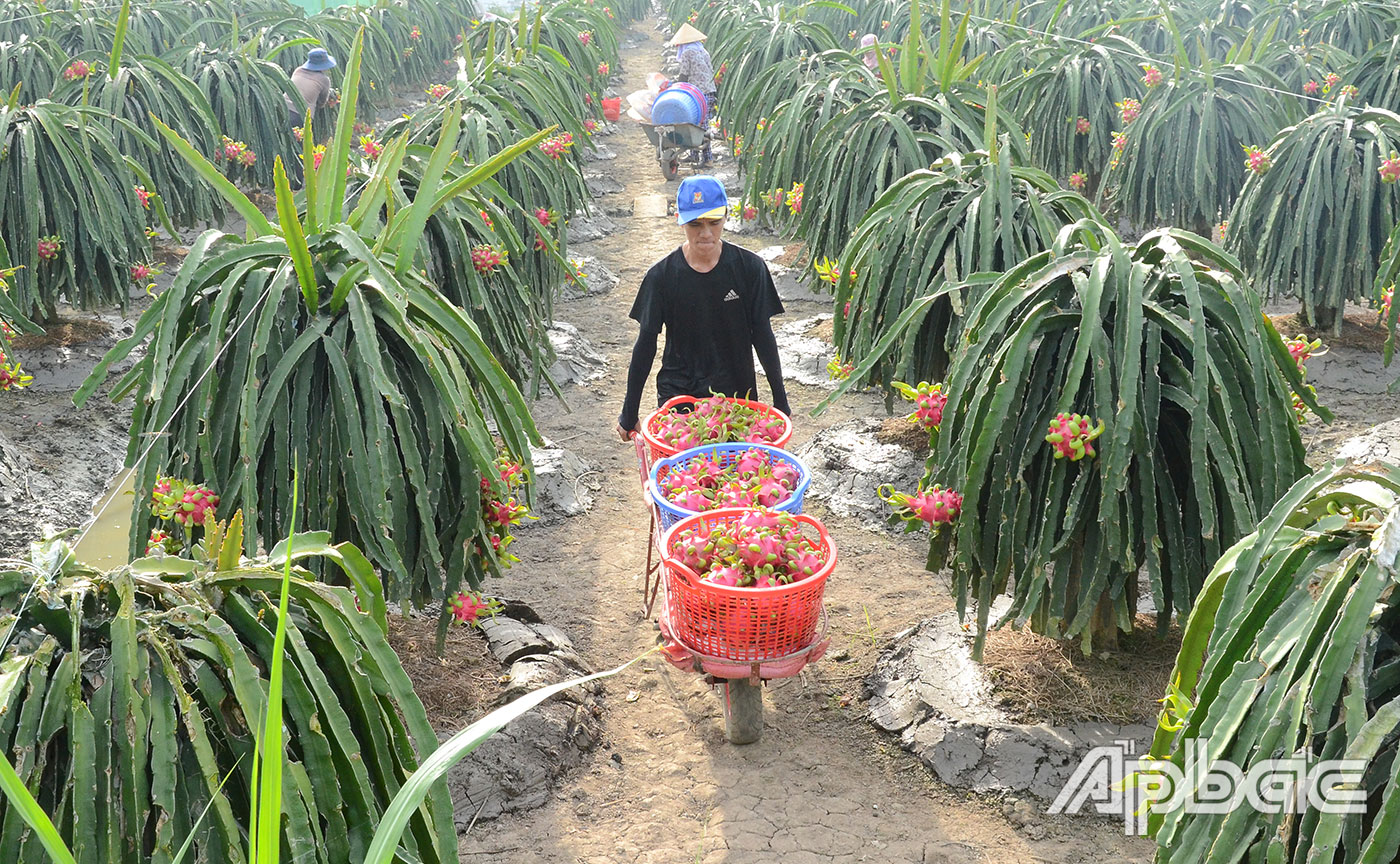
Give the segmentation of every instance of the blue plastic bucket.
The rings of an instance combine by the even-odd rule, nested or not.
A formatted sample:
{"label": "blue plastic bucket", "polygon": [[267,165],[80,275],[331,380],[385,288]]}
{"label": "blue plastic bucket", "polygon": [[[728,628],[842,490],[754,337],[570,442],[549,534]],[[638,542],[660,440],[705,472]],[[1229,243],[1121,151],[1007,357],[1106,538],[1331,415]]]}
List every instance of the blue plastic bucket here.
{"label": "blue plastic bucket", "polygon": [[659,94],[652,104],[652,124],[683,124],[700,125],[703,121],[702,105],[693,95],[679,88],[671,87]]}

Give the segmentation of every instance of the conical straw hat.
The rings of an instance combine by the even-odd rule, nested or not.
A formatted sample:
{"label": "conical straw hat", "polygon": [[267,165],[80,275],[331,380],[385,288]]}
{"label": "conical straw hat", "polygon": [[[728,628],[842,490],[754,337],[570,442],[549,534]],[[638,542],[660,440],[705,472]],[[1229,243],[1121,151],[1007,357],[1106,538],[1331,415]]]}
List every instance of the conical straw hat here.
{"label": "conical straw hat", "polygon": [[703,33],[689,24],[685,22],[670,41],[669,45],[673,46],[696,42],[704,42],[708,37]]}

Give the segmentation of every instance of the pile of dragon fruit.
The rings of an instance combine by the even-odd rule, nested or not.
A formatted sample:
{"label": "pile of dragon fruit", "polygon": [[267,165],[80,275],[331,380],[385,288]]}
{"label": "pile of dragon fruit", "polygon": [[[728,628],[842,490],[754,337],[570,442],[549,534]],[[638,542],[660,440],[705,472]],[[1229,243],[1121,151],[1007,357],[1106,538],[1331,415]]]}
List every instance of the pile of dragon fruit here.
{"label": "pile of dragon fruit", "polygon": [[681,413],[673,409],[652,421],[651,431],[659,441],[680,451],[712,443],[753,443],[770,444],[775,442],[786,432],[786,421],[777,416],[772,416],[746,405],[718,396],[714,396],[696,403],[693,412]]}
{"label": "pile of dragon fruit", "polygon": [[769,452],[758,448],[752,448],[741,453],[733,463],[726,466],[711,456],[692,459],[687,463],[671,468],[660,480],[660,492],[666,500],[682,509],[693,512],[702,512],[725,507],[776,507],[788,501],[794,494],[801,480],[801,471],[791,462],[774,460]]}
{"label": "pile of dragon fruit", "polygon": [[681,530],[671,540],[671,557],[701,576],[703,581],[717,585],[732,587],[771,588],[791,584],[816,574],[826,563],[826,553],[821,546],[802,533],[802,524],[792,515],[764,508],[755,508],[736,519],[706,530],[698,524]]}

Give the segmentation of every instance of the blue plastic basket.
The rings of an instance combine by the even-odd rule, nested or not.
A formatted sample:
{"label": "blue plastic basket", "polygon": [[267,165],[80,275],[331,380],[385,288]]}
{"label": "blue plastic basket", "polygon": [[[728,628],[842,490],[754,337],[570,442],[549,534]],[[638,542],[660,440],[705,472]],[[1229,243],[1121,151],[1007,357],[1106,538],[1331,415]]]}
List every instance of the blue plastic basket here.
{"label": "blue plastic basket", "polygon": [[701,100],[691,93],[678,87],[672,87],[658,95],[652,106],[652,124],[684,124],[699,125],[704,122],[704,107]]}
{"label": "blue plastic basket", "polygon": [[751,449],[758,449],[766,452],[774,463],[787,463],[799,470],[798,484],[788,499],[772,509],[797,515],[802,513],[803,498],[811,479],[811,473],[803,463],[789,452],[772,446],[748,443],[725,443],[708,445],[690,449],[657,461],[651,472],[647,492],[659,511],[663,532],[684,518],[696,515],[696,511],[686,510],[666,499],[660,491],[661,482],[671,469],[683,467],[694,461],[705,458],[712,458],[723,468],[735,463],[743,453]]}

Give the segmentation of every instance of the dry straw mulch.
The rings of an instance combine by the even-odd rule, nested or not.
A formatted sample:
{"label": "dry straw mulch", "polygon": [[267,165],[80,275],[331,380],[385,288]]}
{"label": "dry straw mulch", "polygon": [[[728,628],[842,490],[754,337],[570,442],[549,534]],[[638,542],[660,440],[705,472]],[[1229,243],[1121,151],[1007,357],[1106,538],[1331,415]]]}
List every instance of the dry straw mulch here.
{"label": "dry straw mulch", "polygon": [[983,661],[994,683],[994,698],[1015,722],[1060,725],[1087,722],[1125,724],[1155,722],[1180,644],[1180,628],[1173,624],[1164,638],[1157,635],[1154,617],[1139,614],[1133,634],[1120,636],[1119,651],[1106,655],[1084,656],[1077,641],[1062,642],[1010,627],[988,632]]}

